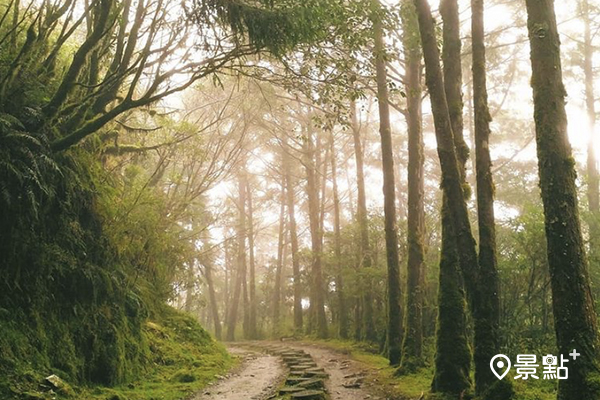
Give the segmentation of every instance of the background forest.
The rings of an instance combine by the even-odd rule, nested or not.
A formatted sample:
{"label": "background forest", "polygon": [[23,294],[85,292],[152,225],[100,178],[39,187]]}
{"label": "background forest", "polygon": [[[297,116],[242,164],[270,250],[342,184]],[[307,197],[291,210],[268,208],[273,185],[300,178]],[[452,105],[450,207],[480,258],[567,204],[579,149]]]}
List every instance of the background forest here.
{"label": "background forest", "polygon": [[[387,357],[391,385],[397,385],[396,398],[411,398],[422,391],[438,398],[600,400],[600,351],[596,320],[600,290],[600,190],[598,168],[600,141],[596,119],[600,3],[593,0],[555,2],[548,0],[454,0],[428,1],[328,0],[235,0],[0,0],[0,398],[47,399],[37,383],[53,372],[72,385],[61,388],[57,398],[182,398],[227,371],[235,363],[218,341],[304,339]],[[498,381],[488,368],[494,354],[566,354],[575,347],[583,354],[567,381]]]}

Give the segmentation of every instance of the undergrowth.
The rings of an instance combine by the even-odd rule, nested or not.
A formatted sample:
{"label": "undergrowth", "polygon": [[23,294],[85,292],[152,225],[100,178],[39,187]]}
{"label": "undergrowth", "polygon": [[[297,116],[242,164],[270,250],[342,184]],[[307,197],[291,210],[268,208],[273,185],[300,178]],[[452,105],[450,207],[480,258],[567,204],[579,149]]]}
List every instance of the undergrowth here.
{"label": "undergrowth", "polygon": [[[375,348],[364,343],[339,340],[312,340],[314,344],[327,347],[345,354],[362,363],[368,373],[367,381],[371,386],[379,391],[381,395],[391,399],[402,400],[457,400],[451,397],[429,393],[433,376],[433,370],[430,366],[420,369],[415,373],[398,376],[395,367],[390,366],[388,359],[377,353]],[[515,395],[514,400],[554,400],[556,396],[556,387],[554,381],[536,380],[514,380],[514,375],[509,374],[503,379],[513,379]]]}

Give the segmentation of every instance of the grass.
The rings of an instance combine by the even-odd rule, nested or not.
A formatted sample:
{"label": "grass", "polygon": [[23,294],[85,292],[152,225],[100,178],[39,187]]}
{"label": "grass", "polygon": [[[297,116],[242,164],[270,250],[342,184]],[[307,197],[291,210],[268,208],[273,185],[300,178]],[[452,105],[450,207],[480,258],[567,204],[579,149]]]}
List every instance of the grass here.
{"label": "grass", "polygon": [[[34,367],[31,363],[34,352],[29,358],[25,350],[30,349],[29,343],[16,340],[22,337],[16,334],[12,336],[15,340],[9,341],[15,349],[20,349],[21,353],[15,353],[12,358],[4,357],[3,360],[13,360],[15,370],[20,372],[12,377],[0,376],[0,385],[9,389],[4,392],[0,391],[0,399],[35,400],[179,400],[189,398],[192,394],[201,390],[236,365],[237,360],[229,356],[224,347],[210,336],[197,322],[193,317],[166,307],[154,318],[143,323],[140,337],[143,344],[138,344],[142,350],[135,372],[128,372],[135,377],[128,380],[126,384],[111,387],[88,384],[80,384],[67,373],[56,367]],[[60,391],[54,396],[46,392],[40,391],[39,384],[49,374],[56,374],[62,379],[68,389]],[[5,327],[0,332],[12,332]],[[11,349],[0,348],[0,351],[6,352]],[[42,359],[36,365],[43,365]]]}
{"label": "grass", "polygon": [[91,400],[177,400],[184,399],[206,387],[210,382],[215,380],[219,375],[223,375],[236,364],[237,360],[230,357],[223,346],[210,337],[194,319],[180,313],[171,312],[160,322],[148,321],[144,328],[151,349],[150,362],[145,374],[136,381],[129,384],[111,388],[83,388],[76,398],[83,398]]}
{"label": "grass", "polygon": [[[329,348],[348,355],[355,360],[362,363],[368,375],[365,381],[383,397],[398,400],[412,400],[420,399],[422,395],[425,400],[447,400],[442,396],[429,393],[434,370],[430,367],[421,368],[417,373],[400,376],[395,376],[396,368],[390,366],[386,358],[377,353],[377,350],[366,344],[349,341],[335,340],[310,340],[309,343]],[[514,375],[509,374],[505,379],[511,379],[514,385],[515,395],[514,400],[556,400],[556,381],[542,380],[540,371],[540,380],[514,380]]]}

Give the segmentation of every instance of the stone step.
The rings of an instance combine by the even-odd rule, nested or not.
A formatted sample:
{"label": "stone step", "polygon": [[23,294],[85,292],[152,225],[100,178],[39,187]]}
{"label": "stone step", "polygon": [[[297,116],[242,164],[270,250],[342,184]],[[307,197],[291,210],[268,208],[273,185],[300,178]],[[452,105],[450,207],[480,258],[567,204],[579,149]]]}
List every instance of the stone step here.
{"label": "stone step", "polygon": [[297,386],[300,387],[307,389],[320,389],[324,388],[324,380],[319,378],[310,378],[312,379],[305,380],[298,383]]}
{"label": "stone step", "polygon": [[325,394],[323,391],[317,390],[305,390],[305,391],[294,393],[291,396],[292,399],[311,400],[324,400],[325,398]]}
{"label": "stone step", "polygon": [[288,387],[283,387],[279,389],[279,395],[286,395],[296,393],[298,393],[306,390],[305,388],[297,386],[286,386]]}
{"label": "stone step", "polygon": [[285,385],[292,385],[290,386],[296,385],[302,382],[307,381],[312,379],[313,378],[301,377],[294,377],[288,376],[285,383],[287,384]]}

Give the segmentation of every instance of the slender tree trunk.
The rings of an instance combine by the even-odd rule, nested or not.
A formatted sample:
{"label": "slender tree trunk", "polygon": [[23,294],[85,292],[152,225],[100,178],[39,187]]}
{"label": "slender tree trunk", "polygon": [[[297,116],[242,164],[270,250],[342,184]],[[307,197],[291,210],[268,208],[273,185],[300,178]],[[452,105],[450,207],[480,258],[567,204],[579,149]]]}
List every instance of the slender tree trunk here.
{"label": "slender tree trunk", "polygon": [[211,263],[206,263],[204,266],[204,273],[208,288],[210,305],[213,322],[214,324],[215,336],[217,340],[222,340],[222,329],[221,325],[220,320],[216,295],[212,273],[212,267]]}
{"label": "slender tree trunk", "polygon": [[11,28],[13,31],[10,36],[10,51],[15,54],[17,50],[17,41],[18,29],[16,29],[18,25],[20,13],[20,0],[14,0],[12,18],[12,24]]}
{"label": "slender tree trunk", "polygon": [[[361,298],[357,295],[354,300],[354,341],[360,341],[362,336],[362,319],[361,314],[362,316]],[[358,276],[359,272],[358,267],[354,269],[356,269],[356,273]]]}
{"label": "slender tree trunk", "polygon": [[237,253],[237,269],[234,280],[233,295],[231,303],[231,308],[229,313],[226,340],[231,341],[235,340],[235,332],[238,315],[238,311],[240,300],[242,293],[242,284],[245,280],[246,270],[246,259],[245,255],[246,249],[246,216],[245,209],[246,199],[245,182],[240,175],[238,182],[238,186],[239,196],[238,200],[239,216],[237,235],[238,248]]}
{"label": "slender tree trunk", "polygon": [[328,168],[328,161],[330,153],[330,146],[326,146],[324,156],[320,162],[322,168],[318,168],[317,171],[321,170],[320,171],[321,180],[320,197],[319,227],[319,231],[321,236],[321,241],[323,240],[324,224],[325,219],[326,199],[327,184]]}
{"label": "slender tree trunk", "polygon": [[363,286],[361,287],[363,294],[360,302],[363,308],[362,317],[354,322],[361,325],[355,328],[355,334],[359,340],[363,339],[374,343],[377,339],[373,315],[372,282],[370,269],[372,265],[372,256],[370,246],[365,186],[364,171],[364,158],[357,113],[358,113],[356,102],[352,99],[351,103],[352,131],[356,166],[358,195],[357,204],[357,218],[359,226],[360,235],[359,258],[360,261],[359,268],[364,281]]}
{"label": "slender tree trunk", "polygon": [[[250,313],[249,306],[248,279],[248,271],[246,259],[244,259],[244,263],[242,277],[242,295],[243,317],[243,321],[242,325],[243,329],[243,335],[244,339],[248,339],[250,336],[249,328],[250,328],[249,318]],[[247,248],[244,250],[247,251]]]}
{"label": "slender tree trunk", "polygon": [[[300,267],[298,248],[297,228],[295,216],[295,206],[294,183],[292,179],[291,164],[290,155],[284,154],[284,163],[286,191],[287,207],[290,239],[292,262],[293,272],[294,312],[294,328],[296,332],[301,332],[303,325],[302,294]],[[291,151],[286,138],[284,146],[283,152]]]}
{"label": "slender tree trunk", "polygon": [[281,198],[279,222],[278,249],[274,288],[273,307],[273,338],[277,338],[281,334],[280,325],[280,316],[281,294],[283,259],[285,224],[285,182],[282,182],[281,189]]}
{"label": "slender tree trunk", "polygon": [[497,266],[495,221],[494,212],[494,186],[492,176],[492,164],[489,148],[490,126],[491,117],[489,112],[486,82],[486,68],[484,18],[484,5],[483,0],[471,0],[472,16],[472,53],[473,93],[475,128],[477,201],[479,236],[479,275],[480,285],[485,285],[485,290],[482,288],[475,318],[475,338],[474,361],[476,366],[475,381],[477,394],[481,394],[497,380],[492,371],[488,366],[490,361],[499,351],[499,320],[500,316],[499,289],[499,280]]}
{"label": "slender tree trunk", "polygon": [[253,216],[253,209],[252,194],[249,182],[246,181],[248,224],[248,235],[249,257],[249,264],[250,268],[249,275],[249,282],[250,286],[249,291],[249,316],[248,321],[249,325],[248,330],[248,339],[257,339],[258,335],[257,334],[256,309],[257,308],[256,297],[255,265],[254,241]]}
{"label": "slender tree trunk", "polygon": [[336,291],[338,299],[339,331],[339,336],[343,339],[348,339],[348,319],[346,301],[344,289],[342,265],[340,215],[340,204],[337,181],[337,164],[335,146],[334,135],[331,131],[330,141],[331,169],[331,174],[333,186],[334,223],[334,250],[336,278]]}
{"label": "slender tree trunk", "polygon": [[186,273],[186,280],[185,284],[186,292],[186,298],[184,306],[184,310],[189,313],[191,313],[193,308],[194,296],[195,282],[195,278],[193,264],[194,260],[188,263]]}
{"label": "slender tree trunk", "polygon": [[415,371],[419,367],[423,365],[422,354],[423,328],[423,283],[425,219],[424,210],[424,162],[422,124],[421,55],[418,23],[414,6],[409,0],[405,0],[402,6],[403,44],[406,61],[405,74],[407,105],[408,148],[408,219],[407,242],[408,250],[407,273],[407,284],[403,347],[401,367],[403,372]]}
{"label": "slender tree trunk", "polygon": [[232,278],[231,277],[230,266],[229,247],[226,242],[223,247],[224,247],[224,264],[225,279],[223,300],[224,304],[224,322],[228,325],[228,319],[230,308],[231,288],[232,284],[231,282]]}
{"label": "slender tree trunk", "polygon": [[531,57],[534,112],[541,192],[544,210],[548,257],[551,280],[553,309],[559,353],[566,355],[576,349],[581,355],[575,360],[569,360],[569,379],[559,380],[558,400],[590,400],[600,398],[600,390],[598,385],[600,366],[600,344],[598,338],[598,329],[579,218],[575,165],[567,134],[567,118],[565,108],[566,93],[562,80],[560,45],[553,0],[526,0]]}
{"label": "slender tree trunk", "polygon": [[[589,210],[592,214],[596,214],[600,211],[599,176],[597,162],[594,147],[594,142],[596,118],[594,86],[594,69],[593,65],[594,47],[592,41],[591,24],[591,20],[588,0],[581,0],[581,11],[584,22],[584,66],[586,107],[589,123],[589,139],[587,153],[588,196]],[[592,243],[592,235],[590,235],[591,246],[598,243]],[[594,232],[598,231],[596,225],[595,228]]]}
{"label": "slender tree trunk", "polygon": [[402,318],[399,255],[398,254],[398,241],[395,202],[394,166],[392,144],[385,54],[381,16],[381,7],[378,0],[373,0],[374,28],[375,47],[374,49],[379,110],[383,178],[384,209],[386,248],[388,276],[388,330],[387,334],[388,356],[391,365],[397,365],[401,362],[402,342]]}
{"label": "slender tree trunk", "polygon": [[307,180],[307,188],[312,257],[311,284],[310,309],[309,312],[309,331],[316,330],[318,338],[327,338],[327,323],[324,306],[324,285],[322,273],[322,242],[320,229],[319,212],[319,194],[318,183],[316,174],[315,155],[316,151],[312,136],[313,135],[309,134],[305,144],[305,148]]}

